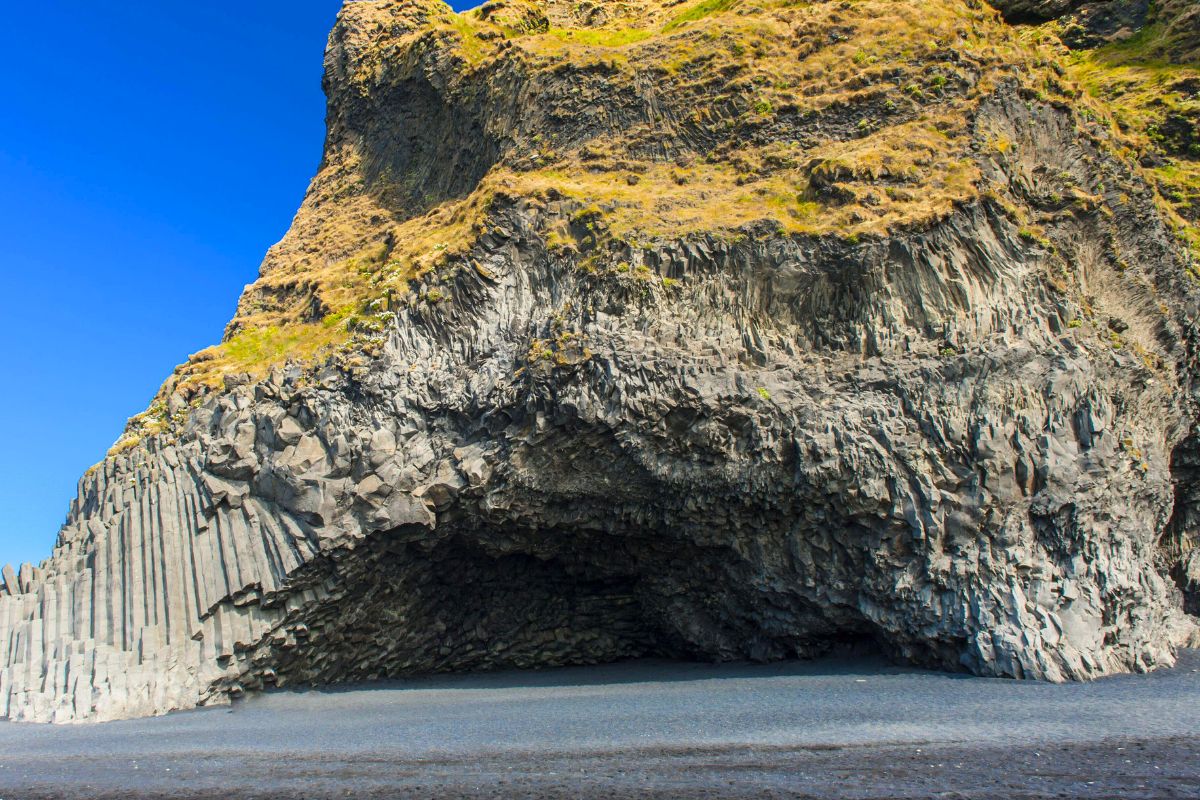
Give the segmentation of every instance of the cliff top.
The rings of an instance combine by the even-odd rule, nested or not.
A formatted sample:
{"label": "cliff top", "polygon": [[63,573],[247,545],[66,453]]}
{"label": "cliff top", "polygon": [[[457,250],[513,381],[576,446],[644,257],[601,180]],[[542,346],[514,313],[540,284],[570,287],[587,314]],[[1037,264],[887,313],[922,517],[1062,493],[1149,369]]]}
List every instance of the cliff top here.
{"label": "cliff top", "polygon": [[[459,15],[439,0],[387,0],[345,4],[327,50],[328,135],[323,163],[288,235],[266,255],[259,279],[247,289],[221,344],[194,355],[166,384],[150,414],[132,425],[126,444],[163,422],[170,409],[194,400],[230,373],[260,374],[288,360],[313,361],[338,352],[369,356],[397,303],[446,303],[439,285],[459,269],[486,269],[466,256],[481,236],[513,234],[492,229],[496,207],[520,202],[539,209],[540,235],[553,250],[580,256],[581,268],[633,282],[650,278],[629,269],[628,249],[652,247],[657,240],[694,236],[743,237],[764,229],[807,237],[833,236],[851,242],[925,224],[991,192],[980,165],[1005,154],[1006,137],[977,124],[975,111],[1002,86],[1017,87],[1031,100],[1056,102],[1079,110],[1081,129],[1152,172],[1175,211],[1180,234],[1200,240],[1187,218],[1200,194],[1194,141],[1172,150],[1161,126],[1161,101],[1194,112],[1196,66],[1167,60],[1190,52],[1178,20],[1191,10],[1146,25],[1139,35],[1072,51],[1062,44],[1072,19],[1016,28],[986,5],[965,0],[684,0],[621,2],[498,0]],[[1030,239],[1039,238],[1038,219],[1011,207]],[[1097,202],[1081,190],[1069,202]]]}

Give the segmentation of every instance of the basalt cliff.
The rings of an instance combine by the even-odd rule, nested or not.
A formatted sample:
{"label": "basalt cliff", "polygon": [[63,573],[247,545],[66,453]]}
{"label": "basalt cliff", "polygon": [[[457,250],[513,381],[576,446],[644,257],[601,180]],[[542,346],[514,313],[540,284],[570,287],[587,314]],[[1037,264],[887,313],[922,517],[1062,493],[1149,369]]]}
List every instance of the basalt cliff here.
{"label": "basalt cliff", "polygon": [[322,165],[287,236],[270,251],[219,345],[191,356],[101,463],[84,476],[52,555],[38,567],[5,568],[0,585],[0,717],[37,721],[107,720],[226,702],[250,691],[448,671],[590,663],[642,656],[722,660],[812,657],[841,642],[868,642],[903,662],[977,674],[1063,681],[1166,666],[1194,639],[1200,602],[1200,261],[1199,16],[1192,2],[1001,2],[998,9],[974,0],[497,0],[459,15],[437,0],[349,0],[326,49],[327,138]]}

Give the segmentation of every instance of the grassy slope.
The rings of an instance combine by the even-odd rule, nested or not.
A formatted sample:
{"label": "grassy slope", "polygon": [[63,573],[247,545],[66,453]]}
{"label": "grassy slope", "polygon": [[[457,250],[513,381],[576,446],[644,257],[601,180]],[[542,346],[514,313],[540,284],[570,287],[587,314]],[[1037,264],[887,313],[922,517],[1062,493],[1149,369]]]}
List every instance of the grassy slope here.
{"label": "grassy slope", "polygon": [[[231,372],[259,375],[287,360],[312,362],[338,352],[369,351],[389,309],[399,302],[444,302],[437,289],[412,298],[410,280],[454,268],[484,229],[494,197],[571,198],[594,235],[575,239],[564,224],[542,232],[550,246],[576,251],[582,268],[622,270],[590,252],[605,242],[636,244],[703,231],[736,237],[745,224],[768,219],[787,233],[858,238],[930,222],[983,192],[968,122],[973,108],[1002,82],[1018,80],[1030,96],[1080,103],[1083,89],[1105,103],[1094,113],[1109,114],[1130,138],[1148,137],[1156,92],[1192,68],[1146,63],[1132,56],[1139,44],[1072,57],[1064,69],[1064,54],[1046,30],[1017,32],[986,7],[955,0],[856,0],[810,3],[793,0],[694,0],[673,6],[612,3],[601,24],[578,24],[526,0],[508,0],[462,15],[427,2],[428,26],[365,56],[359,72],[366,87],[374,64],[418,46],[446,47],[456,55],[460,85],[485,82],[501,60],[516,61],[529,76],[555,76],[564,68],[603,68],[615,88],[651,82],[670,102],[640,127],[575,146],[535,135],[495,167],[466,198],[444,203],[411,218],[379,223],[380,210],[366,202],[355,152],[329,159],[295,225],[299,256],[282,258],[248,291],[226,341],[195,356],[167,382],[152,413],[131,427],[130,437],[156,430],[172,392],[192,400]],[[722,132],[714,146],[658,159],[646,158],[646,141],[686,139],[697,130]],[[1167,192],[1194,188],[1194,164],[1173,161],[1155,171]],[[313,320],[309,304],[289,299],[301,289],[320,300],[322,318]],[[791,138],[796,130],[817,131],[803,142]],[[1113,87],[1123,80],[1137,87],[1117,94]]]}
{"label": "grassy slope", "polygon": [[[1157,21],[1127,39],[1092,50],[1064,53],[1061,59],[1069,75],[1107,113],[1114,129],[1133,157],[1146,166],[1147,176],[1158,186],[1166,207],[1179,232],[1200,259],[1200,160],[1200,133],[1195,129],[1200,122],[1200,62],[1193,60],[1195,52],[1179,46],[1178,33],[1164,21]],[[1191,125],[1192,141],[1187,141],[1186,128]],[[1053,33],[1057,22],[1046,27]]]}

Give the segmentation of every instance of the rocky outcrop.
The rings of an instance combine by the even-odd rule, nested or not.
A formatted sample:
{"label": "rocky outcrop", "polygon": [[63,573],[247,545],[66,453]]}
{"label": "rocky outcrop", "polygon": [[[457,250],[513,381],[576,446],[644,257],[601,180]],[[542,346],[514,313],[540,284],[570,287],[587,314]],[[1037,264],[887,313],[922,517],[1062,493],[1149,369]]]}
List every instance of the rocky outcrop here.
{"label": "rocky outcrop", "polygon": [[1159,11],[1155,18],[1164,28],[1164,37],[1166,44],[1164,55],[1177,63],[1194,64],[1200,60],[1200,6],[1185,0],[1164,0],[1157,4]]}
{"label": "rocky outcrop", "polygon": [[992,4],[998,9],[1011,21],[1018,22],[1043,21],[1057,18],[1084,4],[1085,0],[999,0]]}
{"label": "rocky outcrop", "polygon": [[997,0],[994,5],[1013,23],[1037,23],[1062,19],[1063,25],[1059,32],[1064,43],[1075,49],[1093,48],[1115,42],[1125,42],[1152,25],[1146,44],[1160,59],[1180,64],[1194,63],[1200,56],[1200,7],[1190,0],[1070,0]]}
{"label": "rocky outcrop", "polygon": [[[868,641],[905,661],[980,674],[1063,681],[1168,665],[1193,631],[1181,596],[1196,589],[1193,513],[1197,293],[1186,270],[1186,255],[1134,168],[1071,109],[1006,80],[947,92],[945,103],[971,98],[963,151],[980,188],[925,218],[854,236],[786,230],[778,219],[650,237],[605,235],[615,211],[560,191],[521,192],[517,181],[490,195],[464,244],[374,311],[382,323],[324,362],[278,366],[258,377],[228,373],[221,388],[202,392],[186,381],[225,354],[198,361],[167,384],[166,421],[86,475],[51,559],[4,575],[0,598],[0,717],[49,721],[113,719],[223,702],[251,690],[440,671],[598,662],[634,656],[766,660],[820,654],[839,641]],[[344,11],[329,52],[330,140],[326,162],[289,238],[271,253],[259,285],[248,291],[230,336],[251,328],[257,314],[321,319],[334,303],[298,279],[335,235],[331,220],[354,219],[368,241],[386,224],[369,210],[387,207],[406,220],[468,195],[500,165],[524,158],[525,118],[444,77],[457,45],[418,35],[445,13],[426,3],[352,3]],[[758,126],[757,141],[864,138],[871,132],[843,105]],[[863,152],[854,162],[819,159],[811,194],[836,214],[871,214],[885,199],[861,206]],[[604,67],[571,76],[574,92],[547,78],[515,85],[563,104],[587,92]],[[559,125],[585,146],[621,127],[618,110]],[[488,79],[508,88],[525,56],[498,56]],[[895,196],[905,191],[899,165],[871,173]],[[642,85],[641,96],[665,119],[676,119],[669,100]],[[724,123],[686,147],[714,147],[730,128]],[[654,169],[626,167],[622,173],[648,184]],[[389,126],[393,108],[425,109]],[[659,155],[688,164],[681,143]],[[705,21],[715,35],[741,17]],[[781,14],[840,13],[787,7]]]}

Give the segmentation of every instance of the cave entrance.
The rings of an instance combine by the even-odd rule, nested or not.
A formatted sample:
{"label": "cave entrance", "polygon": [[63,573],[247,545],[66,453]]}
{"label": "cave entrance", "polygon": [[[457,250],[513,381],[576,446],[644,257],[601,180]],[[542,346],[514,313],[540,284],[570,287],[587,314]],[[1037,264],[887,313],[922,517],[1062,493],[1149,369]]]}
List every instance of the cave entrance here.
{"label": "cave entrance", "polygon": [[306,632],[300,646],[275,654],[274,674],[279,685],[314,684],[377,680],[419,674],[595,664],[647,657],[678,658],[686,656],[675,635],[656,623],[658,616],[645,606],[646,589],[637,575],[604,568],[585,568],[586,559],[565,559],[485,549],[475,539],[458,536],[434,541],[401,541],[404,537],[379,535],[333,565],[335,594],[303,611]]}
{"label": "cave entrance", "polygon": [[293,618],[305,628],[304,637],[253,662],[271,668],[271,680],[280,686],[383,680],[414,675],[599,664],[643,658],[697,661],[773,661],[820,656],[842,647],[861,654],[888,649],[876,630],[855,608],[818,602],[773,583],[764,585],[727,546],[704,546],[664,530],[614,532],[475,528],[432,539],[424,527],[377,534],[355,548],[332,554],[315,576],[328,593],[298,609]]}

